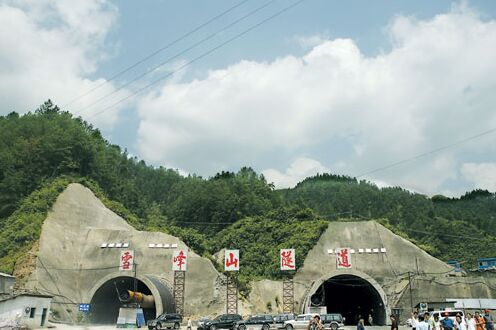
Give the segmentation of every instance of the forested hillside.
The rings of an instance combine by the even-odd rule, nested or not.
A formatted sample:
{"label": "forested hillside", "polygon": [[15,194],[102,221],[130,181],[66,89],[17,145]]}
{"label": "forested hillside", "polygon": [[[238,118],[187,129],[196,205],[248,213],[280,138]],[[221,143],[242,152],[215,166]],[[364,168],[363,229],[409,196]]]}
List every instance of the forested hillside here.
{"label": "forested hillside", "polygon": [[465,263],[465,268],[475,268],[477,259],[481,257],[496,257],[496,229],[494,220],[496,215],[496,194],[480,190],[471,191],[457,200],[438,195],[431,198],[420,194],[416,194],[398,187],[379,188],[365,181],[358,181],[353,178],[328,174],[322,174],[302,181],[294,189],[280,190],[279,194],[286,203],[310,208],[328,220],[334,220],[340,218],[363,219],[387,219],[383,223],[394,231],[403,233],[434,256],[444,260],[454,259]]}
{"label": "forested hillside", "polygon": [[250,168],[243,168],[236,172],[222,172],[208,179],[193,175],[185,177],[170,169],[150,166],[105,140],[97,129],[66,112],[61,111],[49,101],[35,111],[21,116],[14,112],[0,118],[0,271],[11,272],[16,255],[26,252],[38,237],[43,219],[58,194],[70,182],[80,182],[91,188],[107,205],[139,229],[152,229],[165,231],[180,237],[198,253],[210,256],[224,247],[242,247],[245,266],[239,275],[244,281],[262,277],[277,278],[277,260],[272,258],[262,265],[257,259],[272,249],[291,246],[296,248],[298,256],[304,257],[326,227],[327,222],[343,218],[360,219],[380,219],[387,226],[414,241],[435,256],[445,260],[456,259],[466,262],[466,268],[475,267],[476,258],[496,256],[494,217],[496,213],[496,194],[485,191],[475,190],[458,199],[451,199],[441,196],[430,198],[398,188],[377,188],[374,184],[348,177],[325,174],[306,179],[292,189],[277,190],[261,176]]}

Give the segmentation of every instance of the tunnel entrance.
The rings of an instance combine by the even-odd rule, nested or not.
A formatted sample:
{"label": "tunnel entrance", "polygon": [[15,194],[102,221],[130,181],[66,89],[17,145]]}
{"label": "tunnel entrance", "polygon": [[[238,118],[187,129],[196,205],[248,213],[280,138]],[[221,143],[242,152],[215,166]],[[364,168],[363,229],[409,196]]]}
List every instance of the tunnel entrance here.
{"label": "tunnel entrance", "polygon": [[366,326],[368,323],[369,314],[372,316],[374,325],[386,325],[386,313],[384,303],[379,293],[372,284],[359,276],[351,275],[338,275],[325,281],[310,298],[311,307],[327,307],[327,313],[339,313],[346,318],[345,325],[356,325],[360,317],[364,318]]}
{"label": "tunnel entrance", "polygon": [[[117,291],[122,292],[125,290],[134,290],[134,277],[120,276],[107,281],[97,289],[91,300],[91,309],[89,317],[92,323],[97,324],[116,324],[119,313],[119,310],[123,305],[119,299]],[[150,308],[143,308],[144,315],[146,321],[156,318],[156,310],[155,306]],[[147,295],[152,295],[151,290],[141,281],[137,279],[137,291]]]}

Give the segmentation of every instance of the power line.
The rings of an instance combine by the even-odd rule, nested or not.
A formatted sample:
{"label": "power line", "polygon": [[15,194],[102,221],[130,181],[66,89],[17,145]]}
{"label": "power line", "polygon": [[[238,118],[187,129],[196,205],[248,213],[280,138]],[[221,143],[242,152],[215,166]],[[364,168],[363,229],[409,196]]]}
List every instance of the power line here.
{"label": "power line", "polygon": [[464,235],[442,234],[444,233],[442,233],[432,232],[419,230],[406,228],[402,228],[399,230],[402,230],[419,233],[426,234],[443,237],[462,238],[476,239],[479,240],[484,237],[479,236],[479,237]]}
{"label": "power line", "polygon": [[[448,237],[459,238],[480,239],[486,237],[478,237],[466,235],[461,235],[445,234],[431,231],[427,231],[419,230],[409,228],[405,228],[401,227],[403,228],[397,228],[402,231],[407,231],[425,234],[428,234],[443,237],[443,236]],[[360,214],[356,213],[353,214],[358,218],[366,220],[373,220],[373,218],[364,216]]]}
{"label": "power line", "polygon": [[91,118],[101,114],[123,102],[136,95],[144,91],[163,80],[182,70],[190,65],[195,62],[212,53],[233,41],[239,38],[260,26],[284,13],[285,12],[301,3],[306,0],[299,0],[286,7],[265,19],[251,26],[247,29],[241,32],[225,41],[213,48],[205,52],[189,61],[185,64],[154,81],[139,89],[133,93],[104,108],[100,111],[88,117]]}
{"label": "power line", "polygon": [[121,86],[111,92],[104,95],[88,105],[73,113],[78,114],[82,112],[86,109],[91,107],[103,100],[116,93],[122,90],[126,87],[148,75],[155,71],[161,67],[191,50],[211,39],[225,31],[245,19],[253,15],[259,11],[265,8],[277,0],[271,0],[258,7],[225,26],[190,46],[177,53],[149,70],[133,78],[133,79]]}
{"label": "power line", "polygon": [[150,54],[142,58],[133,64],[113,75],[112,77],[84,93],[78,96],[66,103],[63,107],[65,107],[86,96],[105,85],[114,80],[120,76],[151,58],[163,51],[167,49],[206,26],[218,19],[249,1],[250,0],[244,0],[231,7],[210,19],[203,23],[164,46],[156,50]]}
{"label": "power line", "polygon": [[450,148],[467,142],[492,133],[496,132],[496,128],[491,129],[474,135],[440,147],[414,156],[409,158],[398,161],[385,166],[374,169],[363,173],[355,177],[358,178],[363,177],[363,176],[378,172],[394,167],[404,164],[423,157],[445,150]]}

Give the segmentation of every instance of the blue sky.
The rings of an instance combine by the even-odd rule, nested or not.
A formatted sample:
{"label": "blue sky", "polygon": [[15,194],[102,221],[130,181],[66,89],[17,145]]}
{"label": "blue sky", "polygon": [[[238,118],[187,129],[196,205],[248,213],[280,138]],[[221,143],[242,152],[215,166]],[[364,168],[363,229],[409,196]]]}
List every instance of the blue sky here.
{"label": "blue sky", "polygon": [[[279,187],[291,186],[306,176],[325,171],[355,176],[460,140],[496,127],[496,117],[493,112],[496,65],[496,3],[489,1],[332,1],[308,0],[135,96],[124,99],[137,90],[287,6],[293,2],[249,0],[224,16],[113,81],[108,81],[113,75],[241,1],[117,1],[95,0],[68,4],[61,1],[7,1],[0,2],[0,19],[6,23],[1,35],[0,67],[8,68],[1,80],[2,114],[15,110],[22,113],[31,110],[48,98],[99,127],[107,138],[150,164],[176,168],[183,172],[210,176],[221,170],[236,170],[245,165],[254,167]],[[476,187],[496,191],[496,161],[494,135],[489,135],[399,166],[362,177],[381,185],[397,185],[429,195],[440,193],[456,196]],[[155,72],[100,101],[101,97],[115,91],[132,79],[258,7],[269,4],[256,13],[197,47],[183,54]],[[68,102],[103,83],[102,87],[74,102]],[[122,98],[123,103],[107,108]]]}

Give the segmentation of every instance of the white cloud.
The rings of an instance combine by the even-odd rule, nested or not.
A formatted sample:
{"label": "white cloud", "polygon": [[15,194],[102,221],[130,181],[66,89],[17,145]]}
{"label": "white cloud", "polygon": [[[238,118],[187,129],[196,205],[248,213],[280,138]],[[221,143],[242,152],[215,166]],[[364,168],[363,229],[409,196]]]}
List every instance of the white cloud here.
{"label": "white cloud", "polygon": [[303,157],[295,160],[284,173],[281,172],[275,169],[268,169],[263,171],[263,175],[265,176],[268,182],[274,183],[276,188],[284,188],[293,187],[302,180],[307,177],[313,176],[319,173],[329,173],[332,171],[330,169],[324,166],[319,162],[313,159]]}
{"label": "white cloud", "polygon": [[[31,1],[4,1],[0,6],[0,20],[2,24],[0,31],[0,100],[0,114],[16,111],[22,113],[36,108],[50,97],[57,105],[62,105],[105,81],[104,79],[90,79],[86,77],[95,72],[98,63],[108,55],[104,48],[107,34],[117,18],[117,8],[103,0],[67,1],[43,0],[33,0]],[[66,109],[75,112],[92,103],[101,96],[116,89],[112,84],[107,84],[95,93],[76,102]],[[117,111],[111,111],[91,119],[100,126],[111,125],[117,118]],[[80,113],[85,118],[90,117],[114,100],[110,100]],[[126,95],[125,91],[120,95]]]}
{"label": "white cloud", "polygon": [[305,49],[314,47],[328,40],[330,38],[326,35],[322,34],[322,35],[298,36],[295,36],[293,39],[299,46]]}
{"label": "white cloud", "polygon": [[[364,55],[352,39],[338,39],[322,41],[302,57],[288,55],[269,62],[242,61],[224,69],[210,72],[205,79],[186,82],[172,82],[164,85],[160,92],[147,95],[140,104],[139,148],[142,156],[157,163],[168,163],[203,175],[229,168],[250,165],[260,169],[285,167],[304,155],[344,174],[354,176],[456,141],[496,126],[496,114],[492,108],[496,101],[496,21],[484,21],[472,10],[462,6],[428,20],[397,16],[387,28],[393,47],[389,52],[370,57]],[[459,179],[458,166],[471,156],[495,150],[492,138],[486,137],[473,142],[390,169],[365,176],[372,181],[381,181],[429,194],[438,192],[448,182]],[[274,180],[293,185],[296,175],[268,169]],[[465,187],[460,186],[453,189],[461,192]]]}
{"label": "white cloud", "polygon": [[466,163],[462,165],[461,170],[462,175],[469,181],[473,183],[475,188],[486,189],[492,192],[496,192],[496,163]]}

